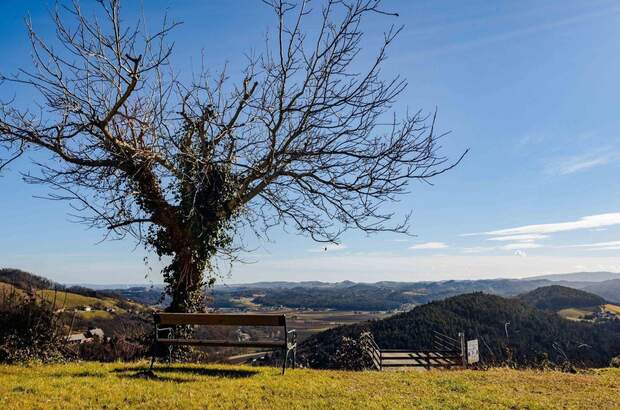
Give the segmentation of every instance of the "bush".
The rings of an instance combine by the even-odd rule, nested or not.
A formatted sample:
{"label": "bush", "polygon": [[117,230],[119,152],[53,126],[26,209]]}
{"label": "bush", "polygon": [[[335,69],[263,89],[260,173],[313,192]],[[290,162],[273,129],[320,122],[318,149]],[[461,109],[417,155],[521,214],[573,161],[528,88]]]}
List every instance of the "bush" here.
{"label": "bush", "polygon": [[79,357],[84,360],[90,360],[106,362],[110,362],[118,360],[127,361],[136,360],[144,357],[150,354],[151,345],[147,339],[147,335],[140,335],[136,336],[116,336],[103,340],[96,338],[93,342],[85,343],[79,345]]}
{"label": "bush", "polygon": [[366,353],[359,338],[356,339],[344,336],[341,340],[340,344],[333,358],[331,359],[330,368],[345,370],[352,370],[359,371],[373,368],[370,357]]}
{"label": "bush", "polygon": [[63,325],[49,302],[38,299],[32,294],[20,295],[14,291],[7,295],[5,294],[0,302],[0,363],[16,363],[34,360],[40,360],[46,362],[61,361],[72,354],[65,349],[62,331]]}

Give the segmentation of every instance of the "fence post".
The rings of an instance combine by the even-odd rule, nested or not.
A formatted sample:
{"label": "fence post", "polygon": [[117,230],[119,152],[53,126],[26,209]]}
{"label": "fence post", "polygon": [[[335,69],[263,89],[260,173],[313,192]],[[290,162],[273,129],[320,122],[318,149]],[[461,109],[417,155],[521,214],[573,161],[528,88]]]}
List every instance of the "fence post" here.
{"label": "fence post", "polygon": [[464,368],[467,368],[467,354],[466,347],[465,336],[464,332],[459,332],[458,336],[460,341],[461,349],[462,363]]}

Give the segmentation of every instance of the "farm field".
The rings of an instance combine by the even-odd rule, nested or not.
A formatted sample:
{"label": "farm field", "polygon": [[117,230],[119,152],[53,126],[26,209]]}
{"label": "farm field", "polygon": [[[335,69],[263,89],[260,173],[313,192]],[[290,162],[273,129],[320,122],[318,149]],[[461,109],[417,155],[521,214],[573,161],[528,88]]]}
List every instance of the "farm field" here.
{"label": "farm field", "polygon": [[467,408],[539,408],[612,409],[620,407],[620,369],[604,369],[575,374],[546,371],[495,369],[487,371],[373,372],[326,371],[297,369],[288,371],[282,377],[278,369],[241,366],[183,364],[156,368],[157,379],[141,379],[137,373],[146,367],[146,363],[128,364],[105,364],[91,362],[54,365],[0,366],[0,409],[25,409],[29,408],[52,409],[113,408],[125,409],[232,408],[274,409],[279,408],[303,409],[308,408]]}
{"label": "farm field", "polygon": [[390,316],[390,314],[381,312],[340,311],[311,311],[287,310],[280,313],[287,315],[287,325],[292,329],[297,329],[298,337],[301,341],[313,334],[338,326],[352,324],[364,321],[382,319]]}
{"label": "farm field", "polygon": [[620,306],[613,304],[605,304],[605,305],[589,307],[577,308],[567,308],[559,310],[558,314],[562,317],[569,320],[578,321],[583,320],[587,316],[599,311],[609,312],[616,315],[616,316],[620,317]]}
{"label": "farm field", "polygon": [[620,306],[618,305],[610,304],[603,305],[603,307],[606,311],[609,311],[616,314],[620,316]]}

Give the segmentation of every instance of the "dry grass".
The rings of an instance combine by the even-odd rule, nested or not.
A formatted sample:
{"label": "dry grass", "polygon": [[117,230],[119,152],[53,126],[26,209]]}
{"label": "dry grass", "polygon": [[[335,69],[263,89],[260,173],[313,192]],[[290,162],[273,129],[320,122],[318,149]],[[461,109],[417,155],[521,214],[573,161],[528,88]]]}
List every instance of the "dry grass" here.
{"label": "dry grass", "polygon": [[585,316],[600,311],[600,306],[592,306],[594,307],[572,308],[568,308],[562,309],[557,312],[560,316],[566,319],[576,321],[583,320]]}
{"label": "dry grass", "polygon": [[607,369],[578,374],[501,369],[475,371],[392,372],[388,373],[303,370],[288,371],[283,377],[276,368],[260,368],[229,366],[176,365],[171,367],[159,366],[157,380],[142,379],[135,376],[146,364],[113,364],[84,363],[61,365],[0,366],[0,409],[82,409],[86,408],[167,409],[203,408],[266,409],[341,408],[346,409],[369,408],[472,408],[546,408],[609,409],[620,408],[620,369]]}
{"label": "dry grass", "polygon": [[614,313],[619,316],[620,316],[620,306],[612,304],[607,304],[603,305],[604,310]]}

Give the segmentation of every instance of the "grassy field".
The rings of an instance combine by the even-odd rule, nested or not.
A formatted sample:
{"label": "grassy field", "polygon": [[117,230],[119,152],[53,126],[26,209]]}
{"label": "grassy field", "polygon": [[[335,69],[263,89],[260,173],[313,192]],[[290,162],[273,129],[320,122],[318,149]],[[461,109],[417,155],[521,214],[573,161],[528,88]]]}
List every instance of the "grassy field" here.
{"label": "grassy field", "polygon": [[[72,311],[84,306],[90,306],[93,310],[88,312],[84,311],[78,311],[79,315],[86,320],[95,318],[104,319],[113,319],[115,315],[101,309],[111,308],[117,314],[122,314],[127,313],[127,310],[120,307],[118,299],[107,297],[100,298],[87,296],[71,292],[59,291],[45,289],[36,291],[35,295],[40,298],[52,303],[55,309],[62,309],[66,311]],[[9,294],[14,290],[21,298],[27,294],[24,291],[4,282],[0,282],[0,298],[5,294]],[[144,311],[145,307],[137,303],[127,301],[125,305],[136,311]]]}
{"label": "grassy field", "polygon": [[595,312],[599,312],[602,310],[607,311],[613,313],[618,316],[620,316],[620,306],[612,304],[605,304],[605,305],[589,307],[579,308],[568,308],[558,311],[558,314],[563,318],[576,321],[585,319],[584,317]]}
{"label": "grassy field", "polygon": [[592,307],[584,308],[567,308],[559,310],[558,314],[565,319],[577,321],[582,320],[585,316],[593,313],[601,309],[597,306]]}
{"label": "grassy field", "polygon": [[612,304],[605,304],[607,305],[603,305],[604,310],[612,312],[620,316],[620,306]]}
{"label": "grassy field", "polygon": [[161,364],[156,371],[158,379],[142,379],[137,374],[146,364],[114,364],[83,363],[59,365],[0,366],[0,409],[85,409],[89,408],[124,409],[246,408],[263,409],[342,408],[346,409],[363,408],[552,408],[609,409],[620,408],[620,369],[606,369],[577,374],[499,369],[479,371],[390,372],[386,373],[303,370],[292,370],[281,376],[276,368],[261,368],[222,366],[177,365],[170,367]]}

